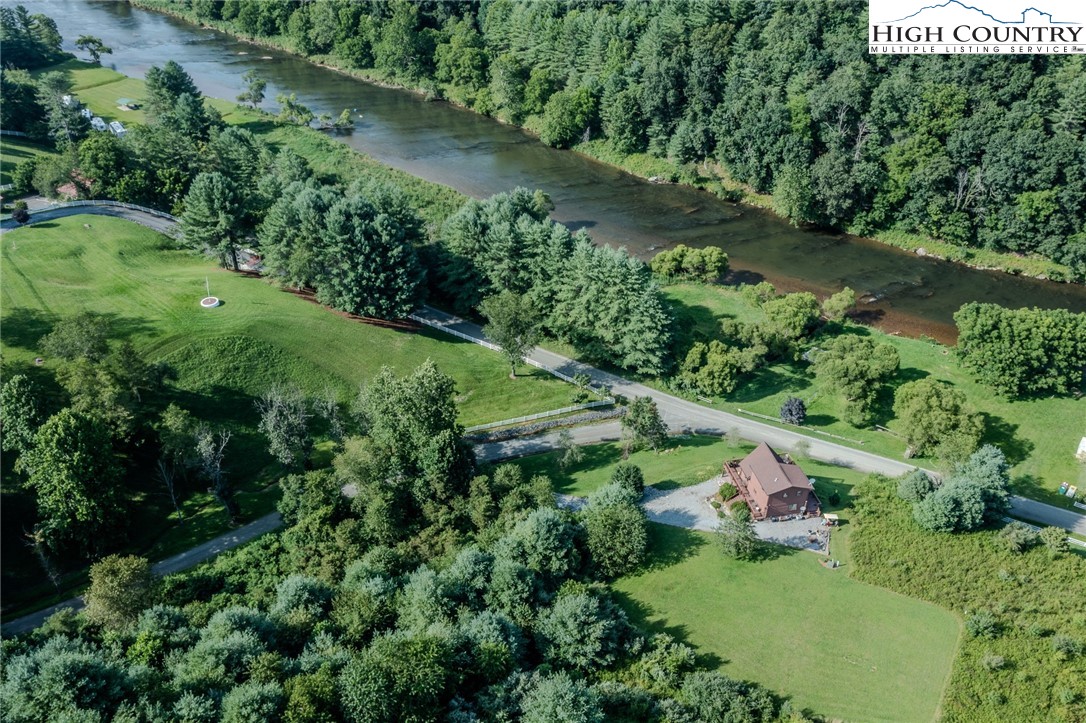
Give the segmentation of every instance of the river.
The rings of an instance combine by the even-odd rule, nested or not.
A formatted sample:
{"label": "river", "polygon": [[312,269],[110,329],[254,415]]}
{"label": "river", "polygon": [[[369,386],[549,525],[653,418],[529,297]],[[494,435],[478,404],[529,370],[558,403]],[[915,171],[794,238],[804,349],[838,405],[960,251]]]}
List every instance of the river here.
{"label": "river", "polygon": [[119,2],[88,0],[44,0],[31,5],[55,19],[70,51],[78,34],[98,35],[114,52],[103,59],[105,65],[127,75],[143,77],[149,67],[172,59],[183,65],[205,95],[232,99],[242,90],[242,74],[255,67],[268,82],[266,108],[274,111],[277,92],[292,92],[316,113],[356,109],[356,131],[340,140],[386,164],[479,198],[520,186],[546,191],[556,204],[552,218],[571,227],[587,229],[596,241],[624,247],[642,258],[681,242],[693,246],[719,245],[729,254],[733,281],[769,280],[783,290],[808,290],[824,295],[848,286],[858,292],[864,317],[886,331],[930,336],[949,343],[955,339],[952,315],[966,301],[992,302],[1011,307],[1036,306],[1086,312],[1086,287],[976,270],[908,253],[871,240],[795,228],[766,211],[720,200],[710,194],[678,185],[655,185],[576,153],[548,148],[524,132],[442,102],[426,102],[410,92],[374,86],[286,54],[239,41],[224,34]]}

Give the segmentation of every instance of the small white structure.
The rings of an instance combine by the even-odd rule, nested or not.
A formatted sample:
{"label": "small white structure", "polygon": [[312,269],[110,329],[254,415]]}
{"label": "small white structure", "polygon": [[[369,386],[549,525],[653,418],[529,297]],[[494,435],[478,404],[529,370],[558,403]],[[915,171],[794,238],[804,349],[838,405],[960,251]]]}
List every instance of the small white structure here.
{"label": "small white structure", "polygon": [[87,108],[82,108],[80,111],[80,115],[85,118],[90,119],[93,117],[93,113]]}
{"label": "small white structure", "polygon": [[97,131],[104,132],[108,130],[108,127],[105,121],[100,117],[95,116],[90,119],[90,124],[93,129]]}
{"label": "small white structure", "polygon": [[122,124],[118,121],[113,121],[109,123],[109,129],[112,133],[118,137],[124,137],[127,131]]}
{"label": "small white structure", "polygon": [[1080,441],[1076,454],[1077,458],[1082,461],[1086,461],[1086,435]]}

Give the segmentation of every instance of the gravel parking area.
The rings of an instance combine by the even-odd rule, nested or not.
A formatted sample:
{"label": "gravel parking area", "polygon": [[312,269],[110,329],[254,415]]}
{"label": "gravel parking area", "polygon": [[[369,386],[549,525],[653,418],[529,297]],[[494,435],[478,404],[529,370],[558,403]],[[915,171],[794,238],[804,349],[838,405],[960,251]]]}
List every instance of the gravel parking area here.
{"label": "gravel parking area", "polygon": [[[773,522],[769,521],[754,522],[755,533],[762,540],[795,548],[821,552],[825,551],[824,543],[828,540],[829,528],[822,526],[821,517],[804,519]],[[817,542],[811,543],[808,538],[813,535],[817,538]]]}
{"label": "gravel parking area", "polygon": [[722,480],[718,477],[696,485],[661,491],[649,486],[645,490],[642,505],[651,521],[683,528],[707,531],[716,529],[718,522],[717,511],[710,506],[705,499],[716,493]]}

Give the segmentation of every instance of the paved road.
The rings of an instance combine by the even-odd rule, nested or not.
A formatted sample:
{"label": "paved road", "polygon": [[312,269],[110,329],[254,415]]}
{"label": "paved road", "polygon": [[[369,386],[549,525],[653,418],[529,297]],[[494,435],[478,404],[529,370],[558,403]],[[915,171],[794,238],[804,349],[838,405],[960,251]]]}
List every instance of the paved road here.
{"label": "paved road", "polygon": [[[528,357],[538,365],[565,375],[588,374],[595,383],[609,386],[613,392],[630,398],[648,396],[655,400],[663,418],[673,432],[680,432],[721,435],[733,429],[749,441],[763,441],[782,449],[791,449],[801,442],[807,444],[810,457],[837,465],[864,471],[896,476],[912,470],[914,465],[773,426],[751,419],[701,405],[603,371],[552,352],[537,348]],[[1016,515],[1048,525],[1061,527],[1080,534],[1086,534],[1086,516],[1015,495],[1012,499],[1012,511]],[[556,448],[557,433],[482,445],[476,448],[480,459],[493,459],[530,454]],[[428,307],[415,314],[440,328],[450,329],[480,341],[487,340],[479,326],[443,312]],[[616,422],[573,429],[575,442],[581,444],[619,439],[620,425]]]}
{"label": "paved road", "polygon": [[[161,233],[171,233],[178,225],[172,220],[136,210],[119,207],[103,206],[65,206],[47,207],[41,210],[36,210],[44,200],[37,197],[28,199],[31,213],[30,225],[65,217],[82,214],[111,216],[126,219],[152,229]],[[11,230],[21,226],[11,219],[7,219],[0,222],[0,232]]]}
{"label": "paved road", "polygon": [[[178,572],[195,566],[219,554],[256,538],[279,527],[282,521],[278,511],[264,516],[250,523],[177,555],[158,562],[152,566],[152,573],[158,577]],[[63,609],[80,610],[86,604],[81,596],[57,604],[32,614],[4,623],[2,630],[4,637],[25,633],[39,626],[50,616]]]}

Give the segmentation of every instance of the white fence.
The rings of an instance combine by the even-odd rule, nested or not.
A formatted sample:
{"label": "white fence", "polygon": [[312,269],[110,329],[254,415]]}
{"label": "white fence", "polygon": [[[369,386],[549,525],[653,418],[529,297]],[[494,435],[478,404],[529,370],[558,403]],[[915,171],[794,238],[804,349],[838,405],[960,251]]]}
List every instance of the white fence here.
{"label": "white fence", "polygon": [[[412,313],[409,318],[413,320],[462,339],[495,351],[501,351],[501,347],[488,341],[471,336],[445,325]],[[531,359],[524,359],[526,364],[543,370],[554,376],[572,384],[577,384],[574,378]],[[589,385],[585,388],[599,396],[604,397],[604,391]]]}
{"label": "white fence", "polygon": [[[1041,532],[1042,527],[1030,523],[1023,520],[1011,518],[1012,517],[1004,517],[1003,520],[1009,523],[1018,523],[1026,526],[1036,532]],[[1086,543],[1073,537],[1068,536],[1066,539],[1069,544],[1084,548],[1086,548]]]}
{"label": "white fence", "polygon": [[612,405],[614,404],[614,399],[608,398],[602,400],[570,406],[562,408],[520,417],[503,420],[471,427],[464,430],[468,433],[486,430],[528,422],[578,411]]}
{"label": "white fence", "polygon": [[138,205],[106,200],[79,200],[70,202],[60,203],[45,210],[50,210],[54,208],[81,207],[81,206],[104,207],[115,207],[138,211],[176,222],[180,222],[179,218],[168,213],[155,209]]}

